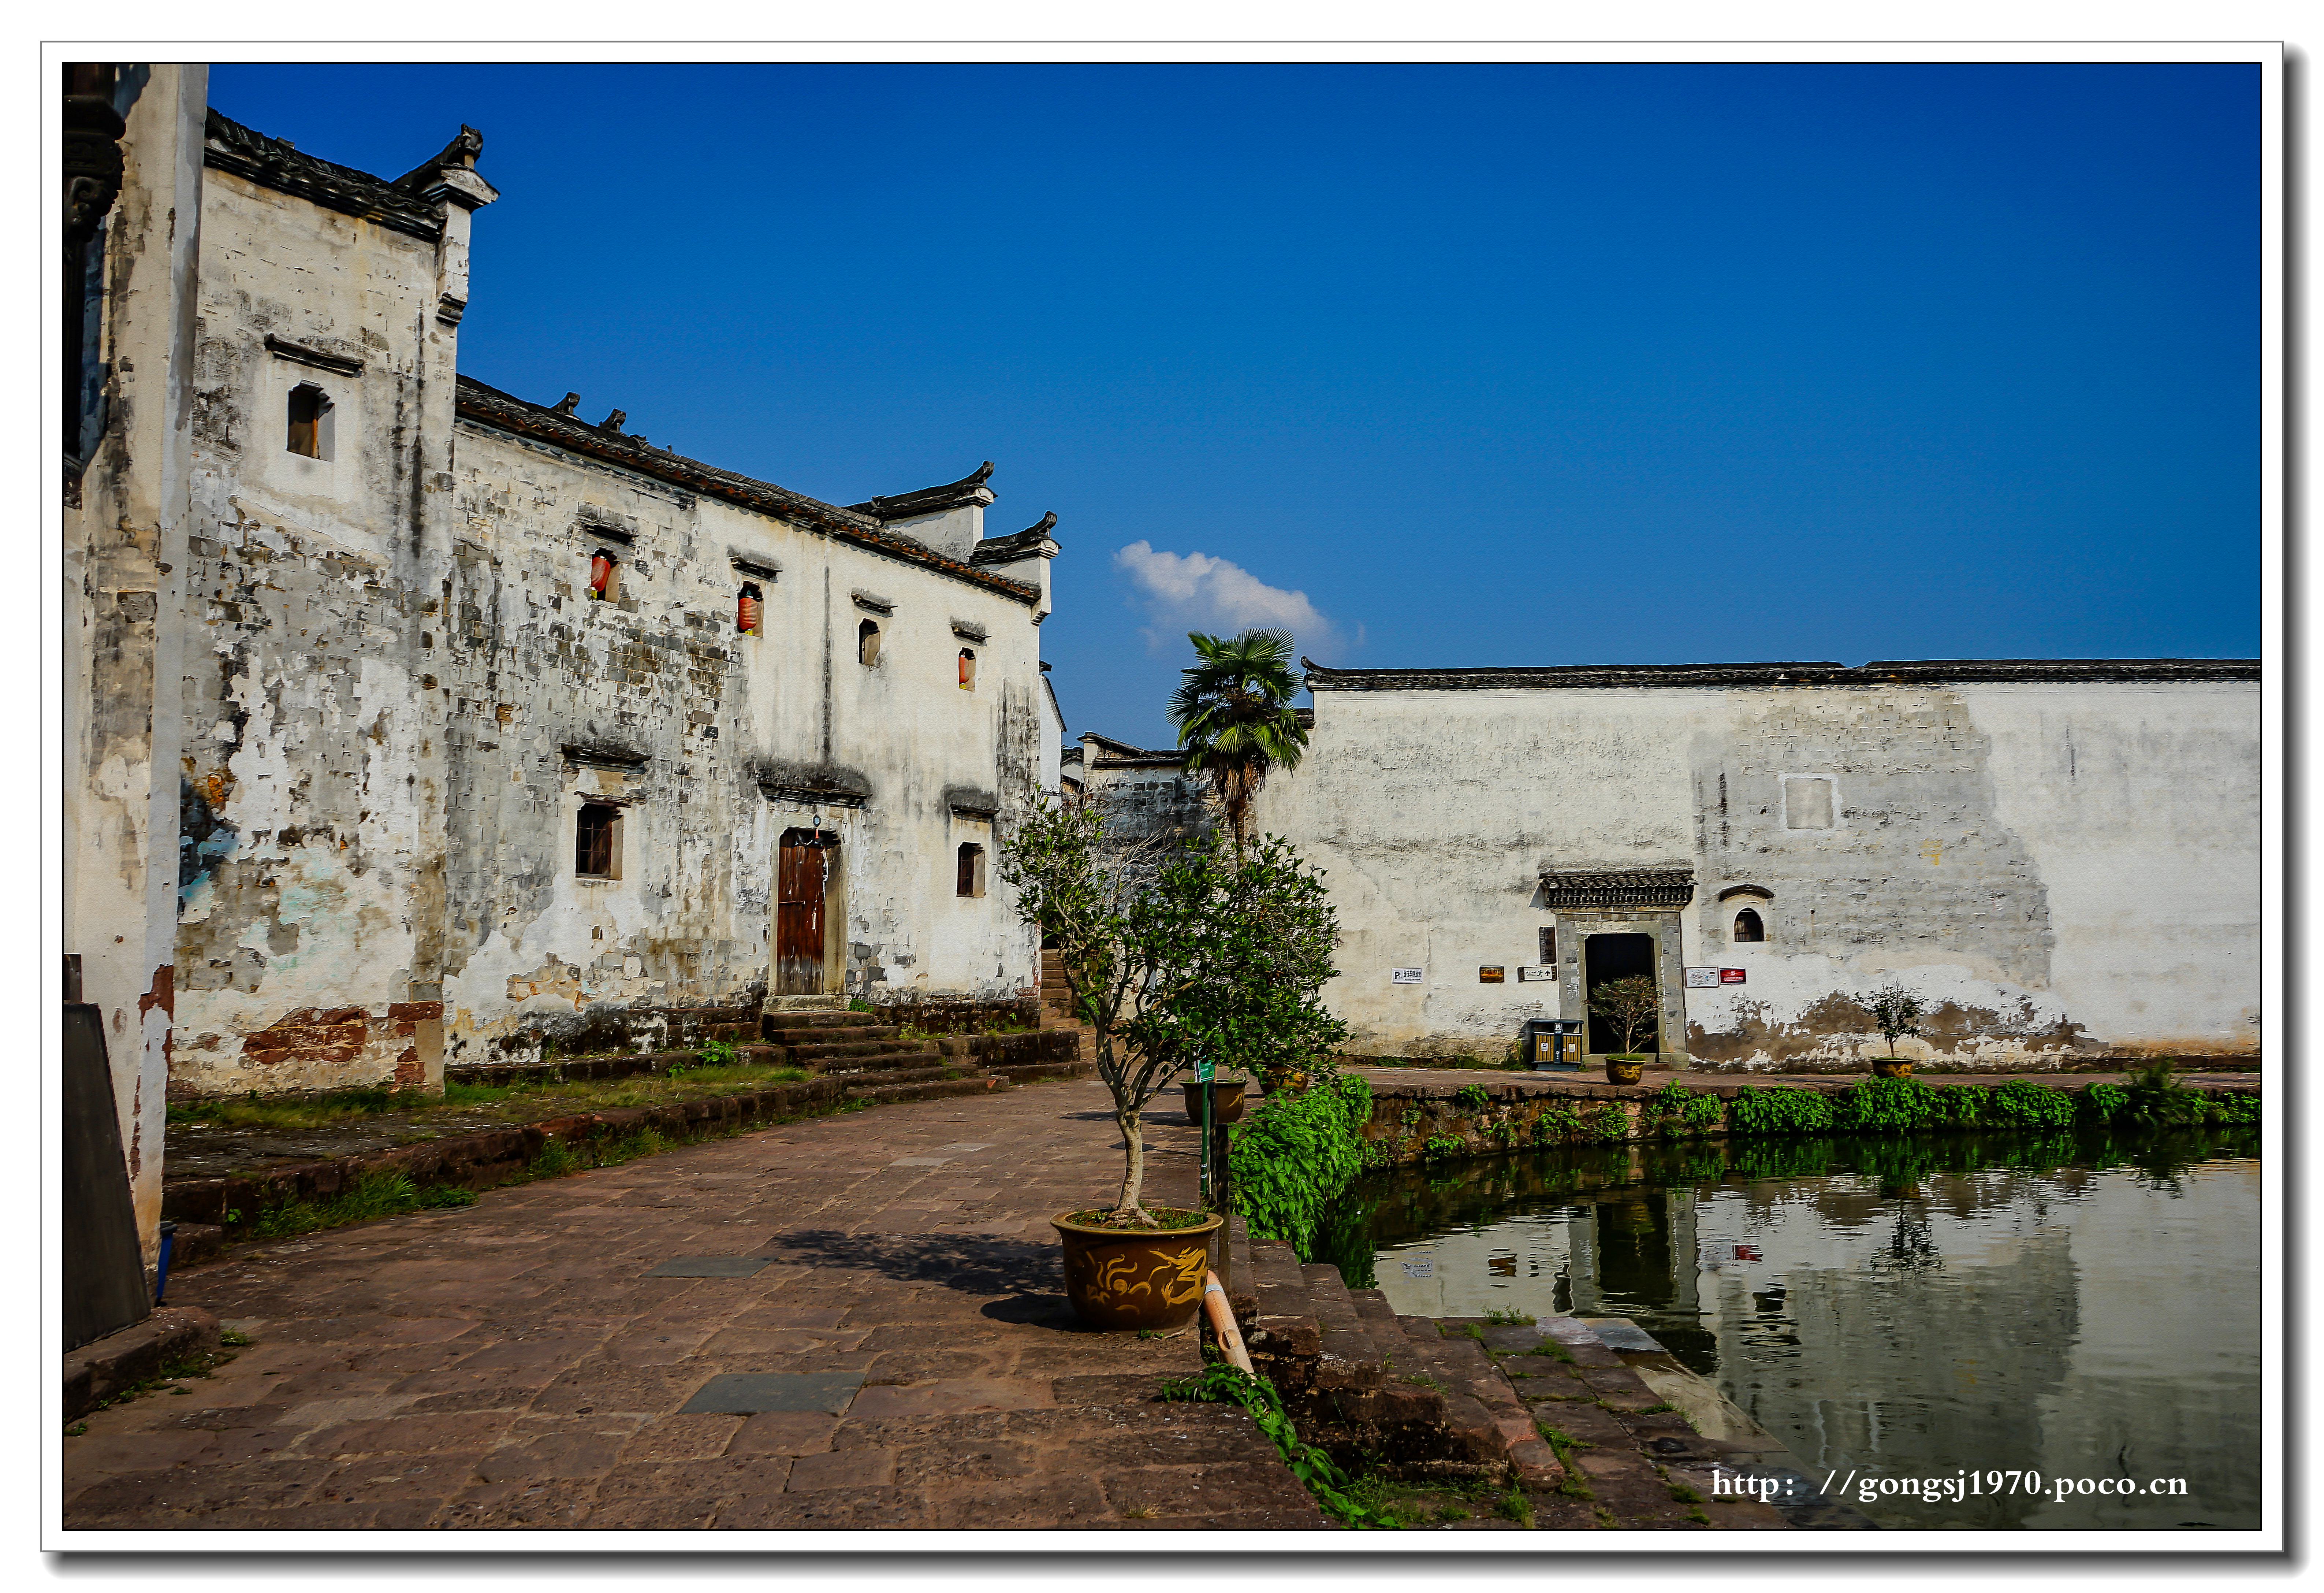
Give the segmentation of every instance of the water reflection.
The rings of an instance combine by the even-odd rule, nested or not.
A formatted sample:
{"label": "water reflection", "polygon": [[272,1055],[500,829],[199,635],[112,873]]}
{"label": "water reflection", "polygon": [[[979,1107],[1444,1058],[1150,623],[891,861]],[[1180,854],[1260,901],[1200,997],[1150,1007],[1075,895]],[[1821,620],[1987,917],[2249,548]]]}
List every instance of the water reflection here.
{"label": "water reflection", "polygon": [[2255,1130],[2227,1129],[2124,1140],[2099,1135],[1944,1136],[1915,1141],[1828,1139],[1601,1149],[1462,1163],[1374,1180],[1351,1192],[1320,1246],[1357,1286],[1374,1282],[1402,1313],[1468,1316],[1500,1310],[1632,1318],[1791,1447],[1807,1470],[1874,1480],[1955,1478],[1965,1471],[2034,1469],[2046,1478],[2188,1479],[2185,1496],[1972,1494],[1932,1501],[1893,1495],[1850,1500],[1886,1526],[1904,1528],[2252,1528],[2259,1525],[2259,1167]]}

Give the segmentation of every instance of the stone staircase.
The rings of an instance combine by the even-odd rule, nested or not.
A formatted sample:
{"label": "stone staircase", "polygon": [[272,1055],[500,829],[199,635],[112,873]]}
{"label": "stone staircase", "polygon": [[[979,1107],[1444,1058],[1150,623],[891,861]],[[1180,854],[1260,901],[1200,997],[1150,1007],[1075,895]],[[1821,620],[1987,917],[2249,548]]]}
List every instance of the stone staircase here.
{"label": "stone staircase", "polygon": [[903,1040],[897,1026],[871,1022],[866,1015],[842,1009],[771,1009],[761,1014],[761,1043],[742,1048],[753,1062],[796,1067],[840,1081],[849,1100],[909,1101],[975,1094],[1003,1086],[1009,1080],[970,1061],[945,1056],[933,1040]]}
{"label": "stone staircase", "polygon": [[1094,1063],[1095,1054],[1093,1027],[1073,1015],[1071,991],[1062,969],[1059,952],[1045,949],[1040,951],[1041,977],[1038,993],[1041,1030],[1045,1031],[1072,1031],[1078,1038],[1078,1058],[1085,1063]]}

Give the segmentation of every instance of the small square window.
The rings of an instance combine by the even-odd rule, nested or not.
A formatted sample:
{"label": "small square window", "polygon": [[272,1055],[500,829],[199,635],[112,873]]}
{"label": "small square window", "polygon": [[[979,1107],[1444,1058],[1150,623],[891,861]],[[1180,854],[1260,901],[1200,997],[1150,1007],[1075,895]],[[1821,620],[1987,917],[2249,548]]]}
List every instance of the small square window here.
{"label": "small square window", "polygon": [[956,875],[956,894],[961,897],[982,897],[985,894],[985,850],[981,846],[964,842],[958,849]]}
{"label": "small square window", "polygon": [[591,561],[589,583],[592,600],[613,601],[618,597],[618,561],[610,551],[601,549],[594,554]]}
{"label": "small square window", "polygon": [[761,634],[762,612],[762,593],[758,584],[746,582],[741,587],[737,601],[737,628],[741,634],[756,636]]}
{"label": "small square window", "polygon": [[583,802],[576,818],[576,873],[579,877],[611,880],[619,878],[621,810],[611,803]]}
{"label": "small square window", "polygon": [[958,684],[961,690],[974,690],[976,680],[976,656],[973,649],[964,648],[960,650],[958,656]]}

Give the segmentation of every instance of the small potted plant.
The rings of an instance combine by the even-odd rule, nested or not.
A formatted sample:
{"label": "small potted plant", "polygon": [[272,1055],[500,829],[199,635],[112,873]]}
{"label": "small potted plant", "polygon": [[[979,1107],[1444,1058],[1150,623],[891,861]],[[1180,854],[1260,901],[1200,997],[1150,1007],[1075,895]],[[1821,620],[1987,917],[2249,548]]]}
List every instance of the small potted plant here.
{"label": "small potted plant", "polygon": [[1607,1055],[1605,1064],[1608,1081],[1617,1085],[1637,1084],[1648,1056],[1637,1051],[1637,1041],[1643,1035],[1651,1041],[1658,1031],[1659,994],[1654,979],[1642,975],[1606,981],[1590,993],[1589,1005],[1591,1012],[1622,1036],[1622,1052]]}
{"label": "small potted plant", "polygon": [[1870,1016],[1888,1044],[1887,1056],[1874,1058],[1872,1065],[1875,1075],[1881,1079],[1910,1079],[1914,1069],[1914,1061],[1895,1056],[1895,1042],[1902,1037],[1921,1035],[1917,1021],[1925,1010],[1921,998],[1906,991],[1899,983],[1893,982],[1880,990],[1858,997],[1858,1004]]}

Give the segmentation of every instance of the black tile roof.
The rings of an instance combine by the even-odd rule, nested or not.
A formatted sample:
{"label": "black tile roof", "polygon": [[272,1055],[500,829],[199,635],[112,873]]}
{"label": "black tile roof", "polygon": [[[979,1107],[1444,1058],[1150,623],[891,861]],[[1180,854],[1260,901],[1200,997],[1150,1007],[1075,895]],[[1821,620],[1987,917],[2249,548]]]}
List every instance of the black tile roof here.
{"label": "black tile roof", "polygon": [[876,516],[829,505],[779,486],[709,466],[607,428],[592,425],[556,408],[536,405],[464,375],[457,382],[456,409],[462,420],[551,444],[587,458],[618,465],[651,478],[753,510],[1030,605],[1038,602],[1039,588],[942,556],[911,537],[887,529]]}
{"label": "black tile roof", "polygon": [[416,192],[374,175],[304,154],[288,142],[263,134],[211,109],[207,116],[204,156],[205,165],[430,242],[440,239],[443,223],[437,208]]}
{"label": "black tile roof", "polygon": [[1052,533],[1057,518],[1053,511],[1036,525],[1009,536],[983,539],[971,552],[971,562],[980,565],[1012,563],[1028,557],[1054,557],[1059,551]]}
{"label": "black tile roof", "polygon": [[994,499],[986,484],[993,471],[993,463],[988,461],[960,481],[917,490],[893,497],[878,497],[848,506],[852,511],[888,521],[918,516],[975,504],[990,505]]}
{"label": "black tile roof", "polygon": [[1334,670],[1301,658],[1310,690],[1498,690],[1532,688],[1747,687],[1918,683],[2217,681],[2259,680],[2259,660],[2210,659],[1884,661],[1851,667],[1834,662],[1558,666],[1553,667]]}

